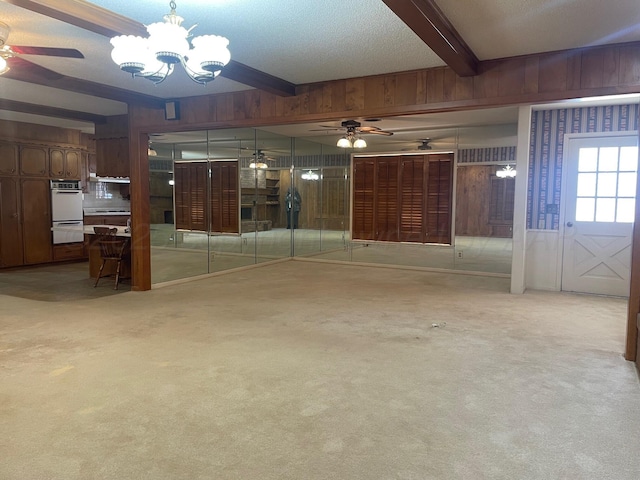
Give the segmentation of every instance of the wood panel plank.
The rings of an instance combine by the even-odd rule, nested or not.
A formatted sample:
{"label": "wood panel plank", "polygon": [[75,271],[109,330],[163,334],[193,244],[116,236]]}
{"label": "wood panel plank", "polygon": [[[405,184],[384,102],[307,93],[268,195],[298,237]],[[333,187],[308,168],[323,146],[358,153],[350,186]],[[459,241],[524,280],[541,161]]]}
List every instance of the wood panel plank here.
{"label": "wood panel plank", "polygon": [[445,74],[444,76],[445,68],[435,68],[427,70],[426,87],[426,103],[438,103],[443,102],[445,98],[444,88]]}
{"label": "wood panel plank", "polygon": [[345,105],[345,109],[349,111],[365,109],[365,79],[361,78],[356,78],[354,79],[347,79],[345,82],[346,86]]}
{"label": "wood panel plank", "polygon": [[526,60],[521,57],[517,58],[509,59],[501,63],[499,71],[498,82],[498,96],[516,96],[524,94]]}
{"label": "wood panel plank", "polygon": [[536,93],[539,88],[539,74],[538,74],[540,66],[539,57],[527,57],[525,62],[524,73],[524,83],[523,94],[529,94]]}
{"label": "wood panel plank", "polygon": [[543,57],[539,61],[539,75],[538,73],[539,92],[558,92],[566,90],[567,84],[569,66],[567,56],[560,54],[553,54]]}
{"label": "wood panel plank", "polygon": [[619,70],[618,85],[636,85],[640,84],[640,43],[635,43],[633,44],[618,46],[619,58]]}
{"label": "wood panel plank", "polygon": [[374,76],[370,77],[366,77],[363,82],[364,84],[364,90],[365,108],[369,108],[374,109],[383,107],[385,104],[385,77],[381,76]]}
{"label": "wood panel plank", "polygon": [[604,63],[603,52],[600,48],[596,50],[582,52],[582,61],[581,88],[598,88],[603,86],[603,71]]}
{"label": "wood panel plank", "polygon": [[417,102],[418,94],[418,72],[408,72],[395,75],[395,90],[393,100],[394,105],[412,105]]}

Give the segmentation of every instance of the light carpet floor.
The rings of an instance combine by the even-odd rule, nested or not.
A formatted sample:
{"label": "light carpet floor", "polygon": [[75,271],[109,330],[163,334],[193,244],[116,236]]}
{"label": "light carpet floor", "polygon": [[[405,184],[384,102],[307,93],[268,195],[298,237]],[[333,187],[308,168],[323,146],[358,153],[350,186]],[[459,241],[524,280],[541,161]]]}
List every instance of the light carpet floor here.
{"label": "light carpet floor", "polygon": [[510,296],[509,280],[368,267],[291,261],[144,292],[126,292],[110,297],[51,303],[0,295],[0,478],[4,480],[73,479],[217,479],[354,479],[523,479],[636,480],[640,471],[640,386],[635,365],[622,359],[626,305],[623,299],[538,292]]}

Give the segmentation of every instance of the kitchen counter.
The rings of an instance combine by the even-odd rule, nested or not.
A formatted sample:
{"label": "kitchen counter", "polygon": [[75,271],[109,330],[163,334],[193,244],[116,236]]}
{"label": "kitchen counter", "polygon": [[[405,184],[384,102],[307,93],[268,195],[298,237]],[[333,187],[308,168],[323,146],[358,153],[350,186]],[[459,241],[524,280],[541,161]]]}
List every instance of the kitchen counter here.
{"label": "kitchen counter", "polygon": [[[82,226],[84,227],[76,226],[62,226],[60,227],[52,227],[50,231],[71,231],[73,232],[82,231],[83,234],[88,235],[95,235],[94,226]],[[100,227],[105,227],[114,228],[118,229],[116,235],[122,237],[131,237],[131,233],[127,231],[127,227],[123,226],[111,225],[100,225]]]}
{"label": "kitchen counter", "polygon": [[125,208],[119,209],[115,208],[111,209],[109,208],[84,208],[83,210],[84,216],[105,216],[109,215],[120,216],[131,216],[131,211]]}
{"label": "kitchen counter", "polygon": [[[91,278],[97,278],[102,262],[100,253],[100,249],[97,243],[98,234],[95,233],[94,226],[86,226],[82,228],[85,235],[85,243],[88,249],[89,265],[89,274]],[[121,278],[131,278],[131,257],[129,253],[123,259],[121,269]],[[116,236],[131,238],[131,233],[126,231],[126,227],[122,226],[108,225],[99,225],[102,227],[117,228]],[[103,276],[114,275],[116,268],[116,262],[108,261],[105,265],[103,272]]]}

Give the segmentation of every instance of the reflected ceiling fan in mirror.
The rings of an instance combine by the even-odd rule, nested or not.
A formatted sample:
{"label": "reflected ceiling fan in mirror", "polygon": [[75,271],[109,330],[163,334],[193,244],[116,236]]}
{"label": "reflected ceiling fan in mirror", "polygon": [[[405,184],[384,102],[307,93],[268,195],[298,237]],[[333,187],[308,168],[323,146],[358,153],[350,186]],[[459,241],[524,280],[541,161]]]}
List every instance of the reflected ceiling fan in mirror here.
{"label": "reflected ceiling fan in mirror", "polygon": [[35,55],[82,59],[84,57],[82,53],[76,49],[49,47],[11,45],[7,44],[10,28],[7,24],[0,22],[0,75],[8,71],[11,66],[18,66],[35,70],[40,70],[40,73],[45,73],[49,76],[58,76],[58,74],[48,69],[39,66],[19,57],[22,55]]}
{"label": "reflected ceiling fan in mirror", "polygon": [[269,165],[267,162],[275,162],[277,159],[270,157],[265,154],[263,150],[259,150],[251,155],[255,157],[255,160],[250,163],[249,167],[253,169],[267,169]]}

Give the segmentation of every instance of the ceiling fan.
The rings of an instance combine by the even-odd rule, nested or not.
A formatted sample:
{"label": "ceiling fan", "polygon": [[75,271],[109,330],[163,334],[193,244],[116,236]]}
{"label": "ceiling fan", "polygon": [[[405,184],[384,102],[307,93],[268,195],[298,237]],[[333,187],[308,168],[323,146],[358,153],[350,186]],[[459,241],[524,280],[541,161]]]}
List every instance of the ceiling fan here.
{"label": "ceiling fan", "polygon": [[[12,65],[19,66],[28,65],[41,70],[56,75],[55,72],[36,65],[22,58],[17,58],[21,55],[38,55],[59,57],[72,58],[84,58],[83,54],[79,51],[75,49],[50,47],[25,46],[11,45],[7,44],[10,28],[7,24],[0,22],[0,74],[6,72]],[[8,62],[7,59],[14,59]]]}
{"label": "ceiling fan", "polygon": [[277,160],[269,156],[264,153],[264,151],[259,149],[251,155],[256,158],[250,163],[249,168],[258,169],[264,169],[268,168],[268,162],[274,162]]}
{"label": "ceiling fan", "polygon": [[[340,138],[337,143],[337,146],[341,148],[355,148],[359,149],[367,147],[366,141],[359,136],[363,134],[374,134],[388,136],[393,135],[393,132],[386,131],[374,126],[362,126],[362,124],[355,120],[352,119],[341,122],[341,127],[337,127],[322,125],[321,124],[322,130],[339,130],[346,129],[345,135]],[[311,130],[314,131],[322,131],[320,130]]]}
{"label": "ceiling fan", "polygon": [[320,130],[310,130],[315,131],[339,130],[346,129],[346,133],[357,134],[375,134],[380,135],[389,136],[393,135],[393,132],[385,131],[378,127],[374,126],[364,126],[359,122],[355,120],[349,119],[351,120],[341,121],[341,127],[336,127],[328,125],[319,125],[323,128]]}

